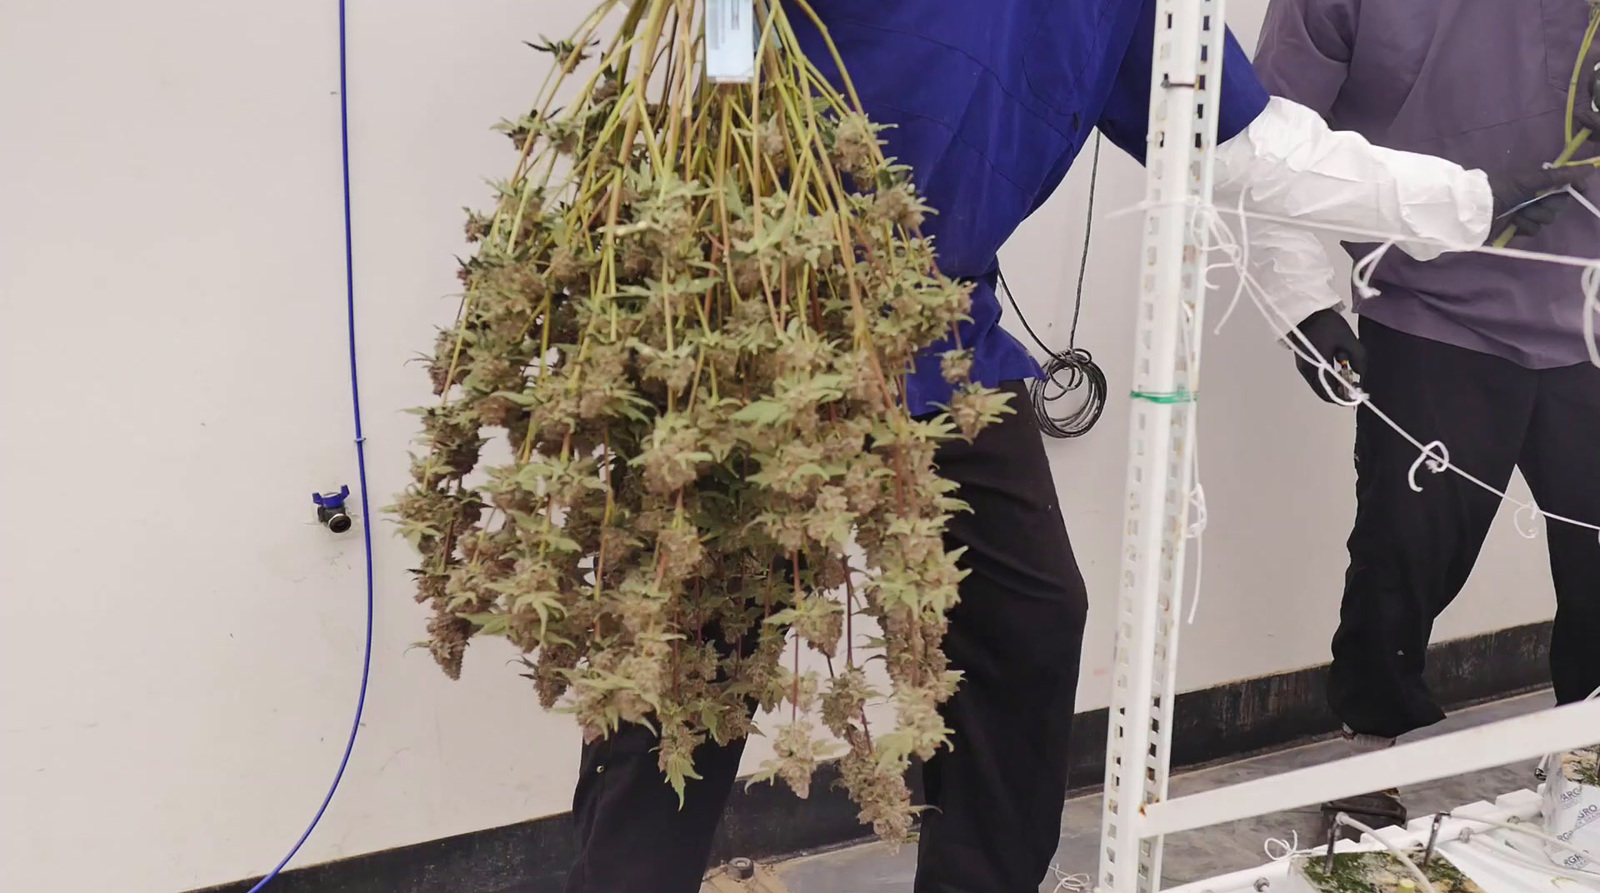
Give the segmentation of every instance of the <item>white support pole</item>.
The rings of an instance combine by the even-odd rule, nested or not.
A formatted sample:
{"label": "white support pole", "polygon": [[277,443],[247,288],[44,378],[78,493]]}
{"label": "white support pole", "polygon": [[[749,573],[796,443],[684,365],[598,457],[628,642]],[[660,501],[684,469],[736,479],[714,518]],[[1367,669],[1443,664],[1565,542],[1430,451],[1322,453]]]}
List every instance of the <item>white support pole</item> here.
{"label": "white support pole", "polygon": [[1144,832],[1143,807],[1165,797],[1168,778],[1176,653],[1192,468],[1197,364],[1204,288],[1204,248],[1192,223],[1195,208],[1210,202],[1224,29],[1222,0],[1157,0],[1155,34],[1134,39],[1154,39],[1151,103],[1146,152],[1148,206],[1142,248],[1121,586],[1118,603],[1099,884],[1102,893],[1154,893],[1160,882],[1161,840]]}
{"label": "white support pole", "polygon": [[1142,833],[1149,835],[1170,834],[1324,802],[1346,796],[1460,775],[1588,746],[1600,741],[1600,701],[1590,701],[1557,708],[1362,755],[1148,805],[1141,823]]}

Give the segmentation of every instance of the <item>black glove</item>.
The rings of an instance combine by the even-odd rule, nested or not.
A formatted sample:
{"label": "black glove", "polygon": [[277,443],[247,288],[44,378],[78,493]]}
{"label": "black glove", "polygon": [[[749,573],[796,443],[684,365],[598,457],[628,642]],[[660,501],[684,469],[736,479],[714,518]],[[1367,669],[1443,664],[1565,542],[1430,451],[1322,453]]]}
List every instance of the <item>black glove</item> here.
{"label": "black glove", "polygon": [[1575,203],[1572,196],[1558,191],[1583,181],[1596,172],[1596,167],[1586,165],[1558,168],[1540,167],[1488,175],[1494,199],[1494,234],[1507,225],[1515,225],[1519,236],[1532,236],[1551,223],[1565,210]]}
{"label": "black glove", "polygon": [[[1326,309],[1314,313],[1295,327],[1321,357],[1342,374],[1319,374],[1319,367],[1312,365],[1296,354],[1296,362],[1300,373],[1320,398],[1329,403],[1349,402],[1353,397],[1349,386],[1357,383],[1365,369],[1366,354],[1355,332],[1341,313],[1333,309]],[[1335,388],[1339,400],[1329,393],[1328,388]],[[1348,381],[1343,377],[1347,368],[1352,380]]]}

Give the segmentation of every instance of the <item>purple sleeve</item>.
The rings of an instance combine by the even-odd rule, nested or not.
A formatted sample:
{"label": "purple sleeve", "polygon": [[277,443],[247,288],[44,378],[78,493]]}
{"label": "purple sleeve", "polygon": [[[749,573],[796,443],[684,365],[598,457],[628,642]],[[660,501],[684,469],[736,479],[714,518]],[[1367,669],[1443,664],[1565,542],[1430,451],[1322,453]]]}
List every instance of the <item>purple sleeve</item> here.
{"label": "purple sleeve", "polygon": [[1254,63],[1263,85],[1273,94],[1307,106],[1327,118],[1345,81],[1353,44],[1360,0],[1271,0],[1264,22]]}

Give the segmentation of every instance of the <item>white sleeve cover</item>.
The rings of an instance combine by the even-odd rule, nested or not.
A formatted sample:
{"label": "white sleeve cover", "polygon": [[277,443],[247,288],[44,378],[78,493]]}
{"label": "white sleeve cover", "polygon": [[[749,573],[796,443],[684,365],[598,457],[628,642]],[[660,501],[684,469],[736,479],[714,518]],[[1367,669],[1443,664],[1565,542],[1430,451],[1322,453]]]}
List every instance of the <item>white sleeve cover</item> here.
{"label": "white sleeve cover", "polygon": [[[1219,206],[1242,201],[1248,211],[1346,229],[1352,238],[1376,242],[1371,233],[1393,234],[1397,247],[1420,260],[1430,260],[1447,251],[1468,250],[1482,245],[1490,234],[1494,203],[1486,175],[1436,157],[1376,147],[1357,133],[1331,130],[1313,110],[1275,96],[1246,129],[1218,147],[1215,157],[1214,190]],[[1333,287],[1334,274],[1321,243],[1312,232],[1279,223],[1255,220],[1248,223],[1250,270],[1292,326],[1316,311],[1342,303]]]}
{"label": "white sleeve cover", "polygon": [[1244,224],[1242,241],[1246,243],[1249,272],[1262,289],[1264,298],[1276,312],[1268,321],[1275,332],[1281,336],[1317,311],[1343,307],[1345,302],[1336,288],[1336,275],[1323,243],[1316,233],[1310,230],[1273,221],[1249,220]]}

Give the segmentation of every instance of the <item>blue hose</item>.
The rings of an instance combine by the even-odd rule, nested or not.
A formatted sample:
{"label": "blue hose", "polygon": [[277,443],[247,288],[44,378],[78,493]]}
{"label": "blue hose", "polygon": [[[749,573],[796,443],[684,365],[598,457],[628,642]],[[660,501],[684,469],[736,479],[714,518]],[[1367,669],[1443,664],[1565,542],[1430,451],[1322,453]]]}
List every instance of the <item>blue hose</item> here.
{"label": "blue hose", "polygon": [[350,761],[363,717],[372,664],[374,617],[374,565],[364,439],[357,363],[353,245],[352,230],[346,24],[346,1],[338,0],[341,147],[342,161],[349,374],[362,516],[361,525],[365,551],[366,577],[366,613],[364,653],[359,697],[347,742],[335,776],[313,819],[283,859],[251,889],[249,893],[258,893],[278,876],[299,851],[321,821],[338,789]]}

